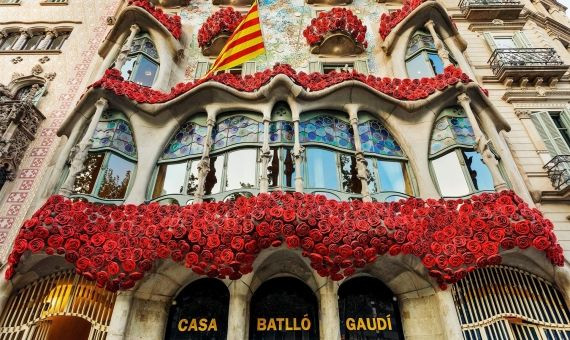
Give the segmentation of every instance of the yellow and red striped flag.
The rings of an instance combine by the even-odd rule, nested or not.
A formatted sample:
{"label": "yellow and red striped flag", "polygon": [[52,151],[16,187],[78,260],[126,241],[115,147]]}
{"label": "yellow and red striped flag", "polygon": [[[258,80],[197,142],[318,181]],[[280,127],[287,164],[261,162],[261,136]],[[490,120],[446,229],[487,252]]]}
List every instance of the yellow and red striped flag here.
{"label": "yellow and red striped flag", "polygon": [[258,1],[255,0],[252,6],[247,14],[237,27],[230,37],[213,64],[206,77],[218,71],[230,69],[258,56],[265,53],[265,49],[262,34],[259,16]]}

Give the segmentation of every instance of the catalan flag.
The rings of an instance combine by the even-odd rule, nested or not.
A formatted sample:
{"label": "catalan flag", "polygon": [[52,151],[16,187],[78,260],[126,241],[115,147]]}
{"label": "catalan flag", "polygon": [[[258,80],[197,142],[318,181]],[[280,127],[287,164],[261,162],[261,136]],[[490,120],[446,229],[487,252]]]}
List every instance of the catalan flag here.
{"label": "catalan flag", "polygon": [[258,1],[255,0],[250,10],[229,38],[226,44],[221,51],[208,73],[207,76],[218,71],[230,69],[258,56],[265,53],[265,49],[262,34],[259,16]]}

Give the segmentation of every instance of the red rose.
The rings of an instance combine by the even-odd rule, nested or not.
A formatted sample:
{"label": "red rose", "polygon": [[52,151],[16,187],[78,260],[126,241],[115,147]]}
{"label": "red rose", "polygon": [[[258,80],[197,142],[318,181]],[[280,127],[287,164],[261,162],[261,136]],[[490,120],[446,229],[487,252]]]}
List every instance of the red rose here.
{"label": "red rose", "polygon": [[45,243],[44,240],[36,238],[35,238],[28,243],[28,248],[34,253],[38,252],[44,248],[45,247]]}
{"label": "red rose", "polygon": [[434,256],[430,254],[426,254],[422,259],[422,262],[426,268],[430,269],[431,268],[435,265],[435,258]]}
{"label": "red rose", "polygon": [[524,249],[529,248],[532,243],[532,241],[529,237],[525,236],[520,236],[516,238],[516,244],[520,249]]}
{"label": "red rose", "polygon": [[130,260],[127,260],[122,263],[122,266],[125,271],[125,272],[129,273],[135,270],[136,266],[136,264],[134,261]]}
{"label": "red rose", "polygon": [[455,268],[461,266],[464,262],[464,260],[462,256],[457,254],[450,256],[448,262],[450,266]]}
{"label": "red rose", "polygon": [[207,236],[207,246],[212,249],[213,248],[217,248],[220,244],[221,243],[218,235],[216,234],[212,234]]}
{"label": "red rose", "polygon": [[232,261],[234,257],[234,253],[231,251],[232,250],[227,248],[221,251],[220,258],[226,263],[228,263]]}
{"label": "red rose", "polygon": [[542,251],[547,249],[550,247],[551,243],[546,237],[540,236],[534,239],[532,243],[535,248]]}
{"label": "red rose", "polygon": [[85,257],[80,257],[76,262],[75,264],[77,269],[81,271],[84,271],[88,269],[91,265],[91,260]]}
{"label": "red rose", "polygon": [[300,240],[298,236],[294,235],[287,237],[286,240],[287,246],[292,249],[294,249],[298,248],[300,244]]}
{"label": "red rose", "polygon": [[500,228],[494,228],[490,230],[489,234],[489,238],[494,241],[501,241],[505,236],[505,230]]}
{"label": "red rose", "polygon": [[20,254],[25,252],[28,248],[28,242],[24,239],[17,239],[15,242],[14,249],[16,252]]}
{"label": "red rose", "polygon": [[234,237],[233,237],[231,241],[231,246],[234,250],[239,251],[240,251],[244,248],[245,242],[243,238],[238,236]]}
{"label": "red rose", "polygon": [[478,253],[481,249],[481,245],[479,241],[475,240],[472,240],[468,241],[466,246],[469,251],[473,253]]}
{"label": "red rose", "polygon": [[529,222],[525,220],[526,221],[521,221],[514,224],[514,228],[516,232],[520,235],[527,235],[530,231],[530,224]]}

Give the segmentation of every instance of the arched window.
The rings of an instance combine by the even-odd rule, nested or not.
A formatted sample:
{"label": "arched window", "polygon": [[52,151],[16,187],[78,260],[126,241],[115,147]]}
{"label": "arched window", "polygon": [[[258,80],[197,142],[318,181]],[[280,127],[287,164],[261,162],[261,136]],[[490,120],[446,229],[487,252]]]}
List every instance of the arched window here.
{"label": "arched window", "polygon": [[258,193],[259,184],[258,182],[260,170],[260,150],[263,140],[263,123],[259,117],[252,113],[230,113],[219,119],[213,134],[213,144],[210,156],[210,169],[205,182],[205,195],[215,200],[226,198],[234,198],[238,195],[248,196]]}
{"label": "arched window", "polygon": [[193,282],[183,289],[178,295],[170,308],[168,323],[165,340],[185,340],[190,339],[195,340],[226,339],[228,323],[229,300],[230,298],[228,289],[221,280],[205,278]]}
{"label": "arched window", "polygon": [[[406,52],[406,66],[408,77],[413,79],[425,77],[431,77],[444,72],[444,63],[439,55],[432,36],[430,33],[424,30],[418,30],[411,36]],[[453,58],[450,53],[451,62],[454,63]],[[444,43],[444,47],[447,48]]]}
{"label": "arched window", "polygon": [[404,339],[402,329],[397,299],[389,288],[384,285],[380,280],[369,277],[357,277],[344,282],[339,288],[338,292],[339,300],[339,314],[341,334],[341,338],[347,340],[376,339]]}
{"label": "arched window", "polygon": [[268,168],[269,188],[274,189],[287,190],[293,188],[295,184],[295,167],[292,147],[294,143],[294,125],[292,121],[291,111],[289,107],[286,103],[281,102],[276,104],[273,109],[269,131],[269,140],[271,153]]}
{"label": "arched window", "polygon": [[92,340],[105,339],[110,322],[116,295],[102,288],[96,287],[95,283],[68,271],[51,275],[35,281],[14,293],[8,301],[0,318],[0,339],[49,339],[72,340]]}
{"label": "arched window", "polygon": [[0,41],[0,51],[4,51],[11,50],[12,47],[16,42],[20,36],[20,33],[16,32],[11,32],[13,33],[10,33],[1,40]]}
{"label": "arched window", "polygon": [[491,266],[473,271],[464,278],[452,286],[452,292],[457,312],[462,326],[464,338],[468,340],[475,339],[567,339],[570,335],[570,312],[562,295],[552,284],[541,278],[521,270],[504,266]]}
{"label": "arched window", "polygon": [[298,339],[306,340],[319,339],[319,323],[317,299],[309,287],[299,280],[291,277],[280,277],[264,282],[253,294],[250,307],[250,340],[275,340]]}
{"label": "arched window", "polygon": [[363,151],[366,156],[370,175],[368,183],[368,188],[375,199],[382,201],[393,199],[398,199],[407,195],[413,195],[413,188],[410,169],[403,151],[400,146],[384,126],[377,120],[367,113],[359,113],[359,124],[358,128]]}
{"label": "arched window", "polygon": [[127,118],[120,112],[110,110],[103,113],[102,117],[98,123],[92,138],[92,144],[85,165],[85,170],[76,176],[74,187],[74,194],[88,195],[97,198],[109,200],[119,200],[124,199],[133,176],[137,160],[137,153],[134,138]]}
{"label": "arched window", "polygon": [[120,71],[124,79],[134,82],[143,86],[150,87],[154,84],[158,71],[160,65],[158,52],[148,33],[138,33],[135,38],[126,60]]}
{"label": "arched window", "polygon": [[33,84],[21,88],[17,91],[15,96],[15,100],[24,101],[30,101],[37,106],[45,91],[46,87],[42,84]]}
{"label": "arched window", "polygon": [[159,160],[152,191],[151,199],[175,199],[180,204],[186,204],[191,201],[193,196],[196,192],[198,177],[198,164],[204,149],[204,144],[207,132],[207,128],[202,115],[202,119],[195,118],[184,123],[169,142]]}
{"label": "arched window", "polygon": [[488,168],[484,163],[479,153],[474,149],[476,141],[472,127],[462,108],[458,107],[450,107],[442,111],[435,124],[432,134],[429,156],[432,170],[438,185],[441,195],[447,197],[463,196],[477,191],[494,190],[492,177]]}

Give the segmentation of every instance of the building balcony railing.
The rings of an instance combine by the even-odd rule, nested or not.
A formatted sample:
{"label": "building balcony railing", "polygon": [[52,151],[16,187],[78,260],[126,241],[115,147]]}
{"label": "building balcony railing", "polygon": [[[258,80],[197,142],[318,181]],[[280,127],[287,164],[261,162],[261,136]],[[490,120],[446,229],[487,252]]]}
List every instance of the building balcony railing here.
{"label": "building balcony railing", "polygon": [[569,66],[564,64],[560,57],[553,48],[499,48],[494,51],[489,60],[489,63],[494,74],[502,81],[506,79],[511,79],[515,82],[525,80],[525,82],[536,80],[547,81],[558,80],[568,70]]}
{"label": "building balcony railing", "polygon": [[553,186],[557,191],[565,191],[570,188],[570,155],[558,155],[553,158],[544,166],[550,179]]}
{"label": "building balcony railing", "polygon": [[524,6],[519,0],[460,0],[459,7],[468,20],[484,19],[488,20],[497,19],[514,19],[518,18]]}

